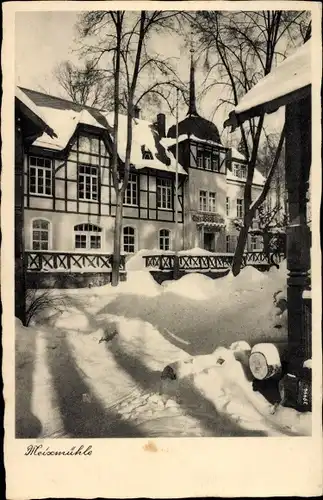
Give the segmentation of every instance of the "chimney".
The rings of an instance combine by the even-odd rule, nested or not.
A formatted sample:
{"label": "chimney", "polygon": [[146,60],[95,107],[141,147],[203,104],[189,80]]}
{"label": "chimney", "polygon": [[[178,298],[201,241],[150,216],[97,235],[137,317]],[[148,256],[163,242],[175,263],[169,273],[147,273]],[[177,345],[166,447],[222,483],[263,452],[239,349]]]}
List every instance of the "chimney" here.
{"label": "chimney", "polygon": [[157,114],[157,129],[158,133],[161,138],[166,136],[166,118],[164,113],[161,113]]}
{"label": "chimney", "polygon": [[134,118],[135,118],[139,119],[140,117],[140,108],[138,106],[134,106]]}

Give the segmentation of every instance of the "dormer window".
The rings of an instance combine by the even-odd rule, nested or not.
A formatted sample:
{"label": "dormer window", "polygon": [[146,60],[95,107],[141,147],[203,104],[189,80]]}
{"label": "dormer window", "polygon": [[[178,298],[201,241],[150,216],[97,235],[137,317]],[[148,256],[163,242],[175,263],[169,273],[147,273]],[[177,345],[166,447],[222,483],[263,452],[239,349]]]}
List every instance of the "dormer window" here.
{"label": "dormer window", "polygon": [[246,179],[247,175],[247,170],[246,165],[244,165],[237,163],[233,163],[233,174],[237,177],[241,179]]}
{"label": "dormer window", "polygon": [[152,160],[153,158],[153,156],[150,150],[144,145],[141,146],[142,155],[142,159],[147,160]]}
{"label": "dormer window", "polygon": [[210,171],[219,171],[219,152],[217,149],[209,147],[205,147],[197,146],[197,155],[196,162],[198,168],[203,169]]}

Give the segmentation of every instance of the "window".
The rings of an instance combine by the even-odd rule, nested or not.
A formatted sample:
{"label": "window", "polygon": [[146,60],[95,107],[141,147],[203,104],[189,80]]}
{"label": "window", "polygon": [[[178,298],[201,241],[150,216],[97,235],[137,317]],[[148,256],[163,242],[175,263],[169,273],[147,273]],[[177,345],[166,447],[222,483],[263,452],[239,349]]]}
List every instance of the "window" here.
{"label": "window", "polygon": [[162,250],[166,251],[170,249],[170,231],[167,229],[161,229],[159,232],[159,249]]}
{"label": "window", "polygon": [[207,192],[205,191],[200,191],[200,194],[199,207],[201,211],[206,212],[207,210]]}
{"label": "window", "polygon": [[212,170],[211,159],[211,152],[209,151],[205,151],[204,157],[204,161],[205,169],[208,170]]}
{"label": "window", "polygon": [[48,220],[38,219],[33,221],[32,226],[32,250],[49,250],[49,238],[50,224]]}
{"label": "window", "polygon": [[255,251],[257,248],[257,239],[255,235],[251,235],[250,241],[250,245],[251,251]]}
{"label": "window", "polygon": [[83,200],[98,201],[98,170],[96,166],[91,166],[81,165],[79,166],[78,189],[78,195],[79,199]]}
{"label": "window", "polygon": [[197,151],[197,164],[198,168],[202,168],[201,169],[204,167],[203,156],[203,152],[202,150],[198,148]]}
{"label": "window", "polygon": [[147,160],[152,160],[153,158],[152,152],[147,148],[146,149],[146,145],[145,144],[141,146],[142,158],[142,159]]}
{"label": "window", "polygon": [[157,179],[157,207],[163,209],[171,209],[172,207],[172,181],[169,179]]}
{"label": "window", "polygon": [[213,150],[212,153],[212,170],[217,171],[219,171],[219,152],[217,150]]}
{"label": "window", "polygon": [[51,159],[32,156],[29,159],[29,190],[31,194],[43,195],[50,196],[52,195],[52,163]]}
{"label": "window", "polygon": [[226,215],[229,216],[230,212],[230,198],[228,197],[226,197]]}
{"label": "window", "polygon": [[136,174],[135,174],[130,173],[127,188],[125,194],[125,198],[124,203],[128,205],[138,205],[138,178]]}
{"label": "window", "polygon": [[200,191],[199,200],[199,210],[203,212],[211,212],[215,213],[216,211],[216,193],[214,192],[209,192],[202,190],[204,191]]}
{"label": "window", "polygon": [[101,249],[101,234],[102,230],[100,227],[90,223],[82,223],[74,226],[75,246],[76,249]]}
{"label": "window", "polygon": [[246,179],[247,175],[247,170],[246,165],[242,165],[237,163],[233,163],[233,174],[237,177],[241,179]]}
{"label": "window", "polygon": [[246,179],[247,175],[247,170],[245,165],[241,165],[240,168],[240,176],[242,179]]}
{"label": "window", "polygon": [[209,195],[209,206],[208,208],[209,212],[216,212],[216,193],[214,192],[210,192]]}
{"label": "window", "polygon": [[132,227],[124,227],[123,232],[123,251],[126,253],[134,253],[135,251],[135,229]]}
{"label": "window", "polygon": [[241,199],[237,199],[237,216],[238,218],[242,218],[243,216],[243,200]]}

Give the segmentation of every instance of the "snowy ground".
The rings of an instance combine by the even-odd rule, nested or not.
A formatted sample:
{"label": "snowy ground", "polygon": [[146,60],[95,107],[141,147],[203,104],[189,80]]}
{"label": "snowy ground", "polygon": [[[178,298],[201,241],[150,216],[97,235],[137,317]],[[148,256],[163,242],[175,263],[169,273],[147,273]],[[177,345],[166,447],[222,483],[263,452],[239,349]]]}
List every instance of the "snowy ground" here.
{"label": "snowy ground", "polygon": [[[275,410],[260,393],[253,391],[243,341],[253,344],[273,340],[280,342],[286,341],[286,318],[273,308],[273,294],[280,289],[284,295],[286,272],[284,262],[280,270],[273,269],[267,273],[261,273],[251,267],[244,268],[238,277],[228,276],[214,280],[199,274],[188,275],[175,282],[167,282],[159,286],[146,270],[128,271],[128,280],[115,288],[108,285],[99,288],[57,291],[68,297],[68,304],[63,312],[47,311],[36,323],[26,329],[17,321],[16,334],[16,391],[17,437],[65,437],[258,436],[299,435],[310,434],[311,414],[301,414],[291,409],[279,407]],[[170,363],[178,373],[177,381],[161,380],[161,371]],[[230,349],[231,343],[239,341],[238,350]]]}

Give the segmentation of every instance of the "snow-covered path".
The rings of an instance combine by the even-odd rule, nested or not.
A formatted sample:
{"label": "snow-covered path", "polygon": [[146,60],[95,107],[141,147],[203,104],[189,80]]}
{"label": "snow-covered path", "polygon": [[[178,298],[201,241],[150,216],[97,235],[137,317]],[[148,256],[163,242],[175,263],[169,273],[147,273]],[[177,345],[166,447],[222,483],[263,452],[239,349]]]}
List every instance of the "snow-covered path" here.
{"label": "snow-covered path", "polygon": [[[281,408],[273,415],[271,406],[259,393],[255,393],[240,361],[235,358],[233,351],[221,347],[241,338],[241,324],[245,333],[243,339],[253,340],[259,322],[264,316],[263,312],[255,318],[256,308],[251,302],[251,292],[247,290],[235,295],[239,284],[236,280],[234,290],[229,280],[221,279],[220,307],[209,296],[214,285],[202,276],[194,300],[186,296],[190,293],[185,279],[182,288],[179,282],[171,283],[164,289],[152,281],[148,273],[138,273],[117,289],[106,288],[67,292],[71,303],[63,313],[55,314],[31,328],[25,329],[18,322],[16,330],[17,360],[17,437],[115,437],[272,436],[309,434],[310,415],[300,414],[288,408]],[[161,372],[169,363],[176,363],[180,367],[178,381],[161,381]],[[222,305],[235,297],[238,313],[236,318],[224,319],[229,310]],[[254,311],[253,324],[245,310],[247,304]],[[193,341],[196,335],[205,340],[201,343]],[[217,328],[210,330],[212,317]],[[140,301],[138,290],[138,278],[141,283]],[[257,294],[263,299],[260,286]],[[245,327],[250,324],[251,334]],[[205,322],[209,321],[209,332]]]}

